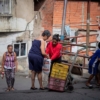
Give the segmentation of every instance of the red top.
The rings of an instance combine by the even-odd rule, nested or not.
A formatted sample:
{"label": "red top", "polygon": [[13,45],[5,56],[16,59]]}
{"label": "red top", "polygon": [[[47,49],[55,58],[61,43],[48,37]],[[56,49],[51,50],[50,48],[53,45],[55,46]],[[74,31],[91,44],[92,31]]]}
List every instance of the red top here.
{"label": "red top", "polygon": [[49,42],[46,49],[46,53],[49,54],[51,60],[54,60],[60,57],[61,57],[61,53],[60,52],[62,48],[62,46],[59,42],[56,46],[53,46],[52,42]]}

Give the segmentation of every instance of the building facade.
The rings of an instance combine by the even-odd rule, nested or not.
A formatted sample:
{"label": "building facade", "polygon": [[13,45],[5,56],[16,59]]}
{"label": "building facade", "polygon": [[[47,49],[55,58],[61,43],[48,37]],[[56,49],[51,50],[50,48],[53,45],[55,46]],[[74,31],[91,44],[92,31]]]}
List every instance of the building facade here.
{"label": "building facade", "polygon": [[[66,17],[66,21],[65,30],[68,36],[74,36],[81,35],[79,36],[86,35],[87,25],[87,0],[68,0],[67,4]],[[47,29],[51,31],[53,35],[54,34],[61,34],[62,21],[63,11],[64,0],[45,0],[45,2],[43,6],[41,7],[40,12],[42,16],[41,26],[45,29]],[[90,34],[97,34],[99,29],[98,26],[100,23],[100,1],[98,0],[91,0],[90,7]],[[96,41],[97,38],[94,35],[94,38],[90,37],[90,42],[92,42]],[[80,42],[78,38],[78,42],[77,40],[78,43],[82,43],[86,42],[86,36],[85,39],[82,39],[82,37]],[[92,43],[91,45],[96,46],[96,43]],[[83,31],[78,31],[80,30],[85,30]]]}
{"label": "building facade", "polygon": [[1,47],[0,52],[0,63],[2,58],[2,57],[5,51],[6,53],[7,49],[7,45],[9,44],[12,44],[13,46],[13,48],[17,55],[19,66],[22,66],[22,69],[27,70],[28,70],[28,66],[27,55],[31,45],[33,31],[34,29],[34,19],[35,21],[34,12],[34,0],[0,0],[0,49]]}
{"label": "building facade", "polygon": [[[61,28],[62,23],[63,9],[64,0],[45,0],[44,5],[43,3],[41,7],[38,11],[41,13],[42,19],[42,27],[45,29],[47,29],[54,33],[56,29],[60,30]],[[82,29],[86,30],[87,20],[87,0],[68,0],[67,6],[66,17],[66,25],[70,26],[70,28],[75,30]],[[90,30],[98,30],[98,25],[100,22],[100,1],[98,0],[91,0],[90,9]],[[38,0],[41,1],[43,0]]]}

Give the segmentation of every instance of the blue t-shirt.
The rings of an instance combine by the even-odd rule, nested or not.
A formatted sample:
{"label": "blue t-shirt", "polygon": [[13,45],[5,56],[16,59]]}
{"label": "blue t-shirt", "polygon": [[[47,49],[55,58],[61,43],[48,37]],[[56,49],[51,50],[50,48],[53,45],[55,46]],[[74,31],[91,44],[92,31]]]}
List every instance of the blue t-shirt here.
{"label": "blue t-shirt", "polygon": [[100,59],[100,49],[96,50],[96,51],[93,55],[89,62],[89,66],[91,66],[95,67],[96,64],[99,64],[98,59],[99,57]]}

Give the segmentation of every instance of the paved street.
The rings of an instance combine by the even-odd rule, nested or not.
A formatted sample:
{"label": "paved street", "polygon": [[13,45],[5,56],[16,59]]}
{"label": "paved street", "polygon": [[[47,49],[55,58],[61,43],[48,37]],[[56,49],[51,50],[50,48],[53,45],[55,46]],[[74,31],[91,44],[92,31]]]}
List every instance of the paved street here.
{"label": "paved street", "polygon": [[[6,83],[4,78],[3,81],[1,78],[0,81],[0,100],[66,100],[64,99],[71,100],[100,100],[100,89],[95,86],[95,85],[94,83],[94,87],[93,89],[89,89],[85,87],[84,82],[85,84],[85,81],[77,82],[78,83],[74,84],[74,88],[75,88],[73,92],[72,93],[64,92],[63,93],[50,91],[46,90],[42,91],[43,90],[37,90],[33,91],[29,90],[31,85],[31,83],[30,78],[28,78],[21,76],[16,76],[15,89],[17,90],[14,92],[5,92],[6,87]],[[36,87],[40,87],[39,86],[37,79],[36,80],[36,84],[35,82]]]}

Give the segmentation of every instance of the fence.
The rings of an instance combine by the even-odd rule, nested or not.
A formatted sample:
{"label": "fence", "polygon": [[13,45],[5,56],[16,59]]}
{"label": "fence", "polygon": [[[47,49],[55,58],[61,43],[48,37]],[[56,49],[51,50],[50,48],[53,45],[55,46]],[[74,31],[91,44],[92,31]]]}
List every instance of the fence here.
{"label": "fence", "polygon": [[[87,48],[86,43],[78,44],[77,39],[81,37],[86,37],[86,35],[82,35],[82,36],[68,37],[65,38],[65,40],[67,40],[71,38],[75,38],[76,40],[76,44],[72,44],[68,42],[62,42],[60,43],[64,45],[63,48],[67,48],[70,47],[70,52],[67,52],[68,51],[64,50],[61,52],[63,56],[64,55],[74,56],[74,59],[72,63],[71,62],[67,62],[67,65],[76,67],[80,67],[80,66],[75,64],[76,58],[78,57],[82,57],[83,58],[83,62],[84,62],[81,67],[84,69],[87,69],[86,64],[86,59],[90,58],[88,57],[90,56],[84,55],[79,54],[79,52],[85,50]],[[74,46],[85,47],[79,50],[75,53],[73,53],[71,52],[72,50],[72,46]],[[91,46],[89,45],[88,48],[97,48],[95,46]],[[88,35],[91,36],[98,36],[98,34],[90,34],[92,35]],[[94,43],[97,43],[97,41],[91,41],[93,42],[89,42],[89,44]]]}

